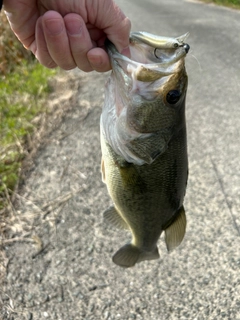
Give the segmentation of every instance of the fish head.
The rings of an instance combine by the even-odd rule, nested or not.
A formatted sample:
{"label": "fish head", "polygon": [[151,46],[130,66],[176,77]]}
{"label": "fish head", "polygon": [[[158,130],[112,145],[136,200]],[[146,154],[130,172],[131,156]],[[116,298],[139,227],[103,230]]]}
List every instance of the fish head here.
{"label": "fish head", "polygon": [[[107,140],[115,151],[124,157],[127,161],[140,164],[145,155],[135,154],[136,161],[133,159],[135,151],[131,150],[131,144],[136,145],[136,138],[142,143],[144,138],[149,143],[147,139],[154,134],[159,134],[166,146],[161,145],[162,150],[166,149],[169,141],[182,124],[184,117],[185,98],[187,89],[187,76],[185,68],[185,57],[189,50],[189,45],[184,42],[188,35],[187,34],[177,38],[172,38],[157,36],[144,32],[136,32],[130,34],[130,58],[119,53],[114,45],[108,40],[106,44],[112,67],[112,75],[110,80],[107,85],[105,103],[104,108],[108,109],[107,117],[112,112],[114,116],[108,129]],[[104,114],[104,109],[103,110],[102,126],[106,128],[108,122]]]}

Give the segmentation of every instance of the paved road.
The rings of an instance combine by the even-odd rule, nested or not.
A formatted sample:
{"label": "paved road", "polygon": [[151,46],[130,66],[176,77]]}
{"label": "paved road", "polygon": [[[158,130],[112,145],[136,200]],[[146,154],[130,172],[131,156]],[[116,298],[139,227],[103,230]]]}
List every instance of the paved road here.
{"label": "paved road", "polygon": [[[131,19],[133,30],[143,30],[162,35],[177,36],[189,31],[191,50],[187,58],[187,68],[189,76],[189,85],[187,103],[187,115],[190,174],[185,204],[188,221],[187,233],[182,245],[169,255],[166,250],[163,240],[159,241],[160,260],[144,262],[131,269],[122,269],[111,263],[111,255],[129,239],[129,234],[110,229],[102,224],[101,213],[110,203],[105,186],[101,182],[100,170],[99,119],[103,97],[103,84],[107,75],[75,73],[76,79],[80,83],[79,102],[73,113],[69,114],[60,128],[53,133],[49,140],[49,145],[40,153],[33,170],[21,194],[21,205],[16,215],[18,219],[12,236],[26,236],[29,242],[14,242],[6,248],[9,261],[6,291],[14,304],[14,319],[55,319],[59,320],[100,319],[188,320],[217,319],[240,319],[240,149],[239,145],[240,131],[240,12],[190,1],[172,0],[152,1],[142,0],[116,1]],[[31,238],[36,242],[43,241],[43,248],[31,244]],[[43,207],[53,199],[52,207]],[[69,194],[75,194],[66,202]],[[5,297],[6,304],[11,302]]]}

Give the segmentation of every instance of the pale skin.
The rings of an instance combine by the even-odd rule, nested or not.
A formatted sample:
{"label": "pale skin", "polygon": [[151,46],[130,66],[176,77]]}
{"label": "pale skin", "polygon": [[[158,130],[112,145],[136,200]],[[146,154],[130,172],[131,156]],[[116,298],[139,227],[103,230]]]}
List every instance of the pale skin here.
{"label": "pale skin", "polygon": [[109,58],[104,48],[104,41],[107,38],[114,43],[118,51],[125,55],[129,56],[129,36],[131,25],[129,20],[115,3],[111,0],[9,0],[4,0],[4,10],[7,16],[12,29],[18,38],[26,48],[33,52],[41,64],[49,68],[54,68],[58,66],[66,71],[77,67],[86,72],[94,70],[100,72],[104,72],[111,69]]}

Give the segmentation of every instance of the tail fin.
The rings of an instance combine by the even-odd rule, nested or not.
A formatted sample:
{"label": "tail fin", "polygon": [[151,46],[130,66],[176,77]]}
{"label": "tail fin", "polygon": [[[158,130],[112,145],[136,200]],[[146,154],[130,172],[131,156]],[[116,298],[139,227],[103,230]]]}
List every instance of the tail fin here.
{"label": "tail fin", "polygon": [[141,261],[148,260],[158,259],[159,255],[157,247],[156,248],[153,252],[148,252],[142,251],[137,247],[131,244],[127,244],[118,250],[114,255],[112,259],[114,263],[122,267],[128,268],[133,266],[137,263]]}

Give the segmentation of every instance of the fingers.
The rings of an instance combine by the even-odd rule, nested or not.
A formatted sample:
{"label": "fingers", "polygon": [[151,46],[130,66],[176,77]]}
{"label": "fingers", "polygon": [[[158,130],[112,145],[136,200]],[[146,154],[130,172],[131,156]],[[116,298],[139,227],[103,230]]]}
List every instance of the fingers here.
{"label": "fingers", "polygon": [[101,72],[105,72],[110,70],[111,68],[110,61],[106,51],[101,48],[92,48],[87,54],[88,61],[89,61],[92,67],[95,71]]}
{"label": "fingers", "polygon": [[71,49],[69,44],[68,37],[63,17],[58,13],[54,11],[48,11],[41,17],[39,19],[37,26],[36,40],[37,44],[37,56],[40,62],[44,65],[50,67],[56,65],[65,70],[69,70],[75,68],[76,64],[71,53]]}
{"label": "fingers", "polygon": [[42,18],[40,17],[37,22],[36,27],[35,36],[35,40],[32,44],[29,49],[30,49],[42,65],[46,66],[48,68],[53,68],[57,67],[57,65],[52,58],[48,50],[47,44],[45,40],[45,37],[42,26]]}
{"label": "fingers", "polygon": [[[110,62],[104,47],[104,40],[108,37],[115,45],[119,52],[129,56],[129,34],[131,25],[129,20],[112,0],[102,0],[100,7],[97,1],[76,1],[78,5],[72,7],[72,2],[65,2],[64,10],[55,2],[46,2],[47,5],[41,6],[41,10],[37,6],[35,1],[25,0],[21,1],[7,0],[4,9],[5,9],[10,23],[13,30],[24,46],[32,51],[37,57],[40,62],[47,67],[52,68],[58,66],[63,69],[68,70],[77,67],[87,72],[93,70],[103,72],[110,69]],[[50,9],[58,11],[45,11]],[[65,14],[68,12],[78,12],[72,13]]]}
{"label": "fingers", "polygon": [[35,25],[38,18],[38,11],[35,2],[31,1],[27,5],[22,1],[9,0],[4,2],[4,11],[8,19],[10,25],[13,31],[21,42],[27,49],[34,42],[35,36]]}
{"label": "fingers", "polygon": [[131,23],[130,21],[121,10],[113,1],[109,0],[105,0],[102,5],[100,11],[95,17],[95,23],[98,27],[104,31],[108,39],[113,42],[119,52],[128,56],[130,56],[129,45],[129,36],[131,27]]}
{"label": "fingers", "polygon": [[87,54],[93,47],[93,43],[91,39],[87,28],[85,23],[82,18],[78,14],[70,13],[65,16],[64,19],[65,24],[68,36],[69,43],[72,55],[73,58],[77,67],[86,72],[94,70],[93,69],[88,59]]}
{"label": "fingers", "polygon": [[[77,67],[86,72],[94,70],[102,73],[111,69],[109,58],[105,50],[101,48],[94,48],[95,43],[92,42],[89,32],[83,20],[79,15],[71,13],[62,18],[57,12],[49,11],[38,19],[36,30],[36,44],[31,45],[31,49],[38,59],[40,63],[49,68],[53,68],[58,66],[65,70],[69,70]],[[100,38],[100,31],[96,31],[95,37]]]}
{"label": "fingers", "polygon": [[119,24],[115,23],[111,28],[109,28],[105,31],[109,40],[114,43],[114,44],[119,52],[129,57],[130,57],[129,40],[129,36],[131,27],[131,23],[129,19],[126,16],[124,19],[119,22]]}
{"label": "fingers", "polygon": [[86,72],[92,71],[94,64],[101,65],[99,69],[109,69],[109,64],[104,61],[107,59],[104,50],[101,50],[95,54],[89,54],[93,62],[93,67],[90,63],[87,56],[88,51],[93,48],[93,44],[86,26],[82,18],[77,14],[67,14],[64,18],[56,12],[52,11],[48,11],[43,16],[38,19],[36,30],[36,50],[31,48],[40,62],[42,64],[49,68],[53,68],[57,66],[65,70],[69,70],[77,67]]}

